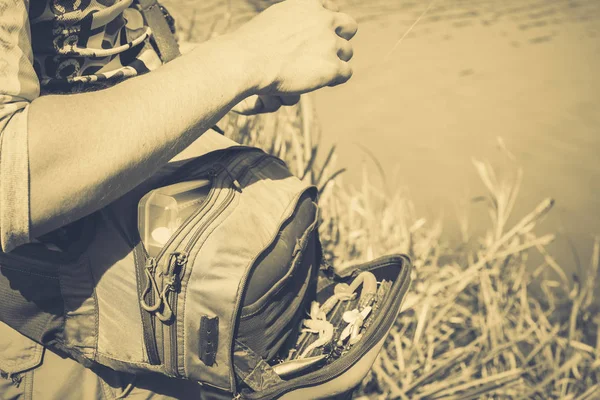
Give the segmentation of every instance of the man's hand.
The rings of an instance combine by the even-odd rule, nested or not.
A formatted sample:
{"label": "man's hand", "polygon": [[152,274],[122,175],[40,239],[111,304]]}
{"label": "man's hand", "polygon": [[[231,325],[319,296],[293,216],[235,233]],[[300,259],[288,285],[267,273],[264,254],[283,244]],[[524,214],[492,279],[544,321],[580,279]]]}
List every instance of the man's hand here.
{"label": "man's hand", "polygon": [[[250,52],[249,57],[254,65],[251,75],[259,77],[254,89],[262,94],[251,95],[243,100],[231,110],[244,116],[277,111],[281,106],[291,106],[298,103],[300,94],[326,86],[333,86],[346,82],[353,74],[348,62],[353,56],[352,46],[349,42],[357,30],[357,23],[346,14],[340,13],[336,4],[331,0],[289,0],[270,8],[232,34],[227,35],[231,42],[237,43],[243,47],[243,52]],[[186,53],[194,47],[186,43],[180,44],[182,53]]]}
{"label": "man's hand", "polygon": [[[260,97],[249,98],[246,106],[252,105],[276,108],[278,102],[284,105],[297,101],[297,95],[312,91],[325,86],[333,86],[346,82],[352,75],[352,70],[348,62],[352,58],[353,50],[349,41],[357,31],[357,22],[346,14],[339,12],[334,3],[328,0],[288,0],[270,7],[234,32],[229,35],[253,61],[251,65],[256,69],[255,91]],[[276,96],[275,99],[264,96]]]}

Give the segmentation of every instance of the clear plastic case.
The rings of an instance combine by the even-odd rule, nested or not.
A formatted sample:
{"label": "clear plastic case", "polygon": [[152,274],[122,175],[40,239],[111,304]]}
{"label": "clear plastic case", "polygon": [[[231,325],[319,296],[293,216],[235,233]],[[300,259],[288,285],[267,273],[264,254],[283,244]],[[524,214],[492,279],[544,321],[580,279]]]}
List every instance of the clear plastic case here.
{"label": "clear plastic case", "polygon": [[140,201],[138,207],[138,227],[140,236],[147,251],[151,257],[156,257],[162,248],[181,225],[205,200],[210,190],[210,180],[194,180],[179,183],[159,188],[147,193]]}

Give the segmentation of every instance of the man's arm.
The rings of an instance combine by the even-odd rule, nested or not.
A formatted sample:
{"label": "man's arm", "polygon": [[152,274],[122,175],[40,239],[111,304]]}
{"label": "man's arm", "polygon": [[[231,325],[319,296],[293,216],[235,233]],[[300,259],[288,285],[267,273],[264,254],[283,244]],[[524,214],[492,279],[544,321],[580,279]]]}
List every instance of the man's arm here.
{"label": "man's arm", "polygon": [[44,96],[33,100],[29,106],[28,132],[29,148],[31,237],[36,237],[97,210],[134,188],[196,139],[236,104],[252,95],[286,97],[345,82],[352,74],[347,62],[353,55],[348,41],[356,31],[356,23],[348,16],[325,8],[324,3],[318,0],[289,0],[271,7],[236,32],[204,43],[185,55],[149,74],[131,79],[103,91],[61,96]]}
{"label": "man's arm", "polygon": [[159,168],[184,149],[221,118],[228,110],[255,90],[254,73],[250,72],[248,55],[235,47],[235,43],[224,38],[204,43],[193,51],[148,74],[125,81],[113,87],[101,91],[71,95],[50,95],[36,98],[29,107],[28,131],[29,135],[31,236],[36,237],[97,210],[119,197],[149,177]]}

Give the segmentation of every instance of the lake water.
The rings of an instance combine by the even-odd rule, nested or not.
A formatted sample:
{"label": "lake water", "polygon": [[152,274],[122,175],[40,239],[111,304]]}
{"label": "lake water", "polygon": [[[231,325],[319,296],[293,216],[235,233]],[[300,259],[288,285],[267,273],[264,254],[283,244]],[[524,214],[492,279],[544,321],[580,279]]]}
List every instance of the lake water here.
{"label": "lake water", "polygon": [[[600,234],[600,118],[600,0],[436,0],[410,34],[398,44],[399,39],[429,5],[429,1],[383,0],[338,0],[341,7],[359,20],[360,28],[355,40],[354,77],[344,86],[324,89],[312,95],[323,130],[324,145],[338,144],[338,166],[349,167],[344,181],[358,183],[361,175],[360,159],[369,161],[361,147],[367,148],[390,174],[397,167],[398,175],[392,185],[404,187],[409,191],[419,213],[432,219],[444,214],[446,238],[459,238],[454,209],[455,203],[486,193],[472,165],[471,157],[489,161],[504,172],[511,171],[510,163],[498,147],[499,136],[524,170],[523,182],[512,221],[520,219],[546,197],[554,197],[556,204],[550,215],[537,228],[538,233],[558,233],[558,238],[549,248],[567,271],[577,273],[589,263],[594,235]],[[198,41],[205,40],[209,31],[223,31],[236,27],[273,1],[265,0],[166,0],[182,29],[182,37]],[[470,227],[474,231],[490,225],[481,203],[470,207]]]}
{"label": "lake water", "polygon": [[[472,157],[488,161],[506,172],[510,171],[510,163],[497,144],[499,136],[524,170],[523,182],[512,222],[523,216],[547,196],[557,200],[553,211],[537,230],[538,234],[556,232],[559,236],[550,249],[567,271],[576,273],[589,264],[594,236],[600,233],[600,1],[464,0],[438,0],[412,32],[394,49],[395,44],[427,6],[428,2],[378,1],[347,3],[347,10],[360,18],[360,28],[355,40],[354,76],[347,85],[323,90],[313,95],[326,144],[338,143],[339,166],[349,167],[345,181],[358,182],[362,170],[356,159],[369,160],[360,146],[368,148],[388,172],[399,167],[395,184],[407,188],[420,213],[431,218],[444,214],[449,237],[459,236],[453,205],[463,200],[486,193],[471,162]],[[473,205],[470,224],[475,229],[489,224],[481,205]]]}

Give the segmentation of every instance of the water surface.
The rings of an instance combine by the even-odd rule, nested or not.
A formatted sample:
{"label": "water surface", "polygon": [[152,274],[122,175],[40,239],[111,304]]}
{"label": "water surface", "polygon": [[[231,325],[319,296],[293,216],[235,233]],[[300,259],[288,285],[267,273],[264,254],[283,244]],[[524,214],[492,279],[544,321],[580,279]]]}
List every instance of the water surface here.
{"label": "water surface", "polygon": [[[536,232],[559,232],[558,239],[551,249],[563,266],[571,272],[578,272],[578,263],[588,265],[594,234],[600,234],[600,86],[600,1],[591,0],[567,1],[480,1],[438,0],[404,41],[388,54],[410,25],[427,6],[427,2],[385,1],[348,3],[345,7],[362,21],[355,41],[355,75],[347,85],[321,91],[313,95],[327,143],[338,143],[339,165],[350,167],[346,179],[358,183],[361,171],[356,159],[368,159],[359,146],[368,147],[388,172],[399,166],[396,183],[408,188],[421,213],[432,218],[443,213],[449,236],[457,236],[454,204],[464,199],[486,193],[472,166],[471,158],[487,159],[504,172],[510,172],[510,163],[498,147],[497,137],[501,137],[524,170],[524,179],[513,221],[527,213],[546,196],[555,197],[556,207]],[[470,223],[474,230],[489,223],[479,205],[474,205]]]}

